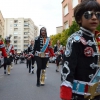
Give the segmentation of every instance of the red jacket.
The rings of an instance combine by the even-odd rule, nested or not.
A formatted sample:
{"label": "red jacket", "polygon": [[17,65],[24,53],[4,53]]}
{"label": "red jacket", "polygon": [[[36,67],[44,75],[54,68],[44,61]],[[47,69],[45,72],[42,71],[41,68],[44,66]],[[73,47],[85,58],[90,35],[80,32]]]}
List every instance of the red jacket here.
{"label": "red jacket", "polygon": [[53,48],[51,46],[51,41],[50,41],[48,46],[45,51],[45,53],[49,53],[50,57],[51,57],[55,56]]}
{"label": "red jacket", "polygon": [[6,49],[5,48],[4,44],[2,40],[0,40],[0,51],[2,51],[2,55],[5,57],[7,57]]}

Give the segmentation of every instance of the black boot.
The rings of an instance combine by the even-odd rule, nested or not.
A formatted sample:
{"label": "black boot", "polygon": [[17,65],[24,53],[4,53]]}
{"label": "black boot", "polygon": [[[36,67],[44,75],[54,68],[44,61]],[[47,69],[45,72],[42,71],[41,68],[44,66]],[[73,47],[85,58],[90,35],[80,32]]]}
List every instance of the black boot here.
{"label": "black boot", "polygon": [[36,86],[39,87],[40,87],[40,79],[37,79],[37,83]]}

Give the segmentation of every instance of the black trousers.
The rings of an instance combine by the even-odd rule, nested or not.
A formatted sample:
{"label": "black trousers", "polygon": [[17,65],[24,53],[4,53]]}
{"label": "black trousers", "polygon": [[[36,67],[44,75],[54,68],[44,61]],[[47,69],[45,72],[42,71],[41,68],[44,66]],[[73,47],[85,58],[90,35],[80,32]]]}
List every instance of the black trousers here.
{"label": "black trousers", "polygon": [[29,68],[29,74],[31,71],[31,67],[33,69],[35,67],[31,65],[34,65],[35,60],[34,56],[32,59],[31,57],[28,61],[27,59],[27,68]]}
{"label": "black trousers", "polygon": [[35,58],[37,65],[37,80],[41,80],[40,79],[41,70],[46,69],[46,65],[49,58],[43,58],[36,56]]}
{"label": "black trousers", "polygon": [[4,70],[6,70],[7,65],[11,65],[11,64],[13,61],[13,57],[10,56],[9,58],[5,57],[4,60]]}
{"label": "black trousers", "polygon": [[56,64],[58,67],[61,60],[61,55],[58,55],[56,59]]}

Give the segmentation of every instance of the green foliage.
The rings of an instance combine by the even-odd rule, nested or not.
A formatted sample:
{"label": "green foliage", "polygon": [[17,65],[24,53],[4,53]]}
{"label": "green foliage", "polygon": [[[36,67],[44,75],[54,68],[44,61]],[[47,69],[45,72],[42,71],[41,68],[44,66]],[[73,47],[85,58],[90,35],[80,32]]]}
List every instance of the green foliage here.
{"label": "green foliage", "polygon": [[60,42],[64,47],[66,44],[67,40],[70,35],[79,30],[79,26],[78,25],[74,20],[72,24],[69,28],[70,29],[66,29],[61,32],[63,33],[60,33],[53,35],[50,36],[52,42],[52,46],[54,46],[57,42],[57,40],[60,40]]}
{"label": "green foliage", "polygon": [[72,25],[69,27],[68,36],[69,36],[75,32],[79,30],[79,25],[75,22],[77,21],[73,21]]}
{"label": "green foliage", "polygon": [[100,23],[99,26],[97,28],[98,31],[100,31]]}
{"label": "green foliage", "polygon": [[2,40],[4,43],[4,45],[5,43],[6,45],[5,40],[3,37]]}

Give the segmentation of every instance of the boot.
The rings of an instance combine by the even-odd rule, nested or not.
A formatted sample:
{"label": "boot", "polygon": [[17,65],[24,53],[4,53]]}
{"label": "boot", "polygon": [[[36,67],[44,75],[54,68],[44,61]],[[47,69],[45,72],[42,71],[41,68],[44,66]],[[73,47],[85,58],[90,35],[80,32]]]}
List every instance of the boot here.
{"label": "boot", "polygon": [[59,66],[56,67],[56,72],[59,72]]}
{"label": "boot", "polygon": [[13,69],[13,64],[11,62],[11,69]]}
{"label": "boot", "polygon": [[8,65],[8,75],[10,75],[10,71],[11,65]]}
{"label": "boot", "polygon": [[4,70],[4,74],[6,74],[6,70]]}
{"label": "boot", "polygon": [[36,86],[39,87],[40,87],[40,79],[37,79],[37,83]]}
{"label": "boot", "polygon": [[48,66],[48,62],[47,61],[46,67],[49,68]]}
{"label": "boot", "polygon": [[40,82],[41,82],[41,86],[44,86],[45,84],[45,72],[47,71],[43,70],[42,70]]}

